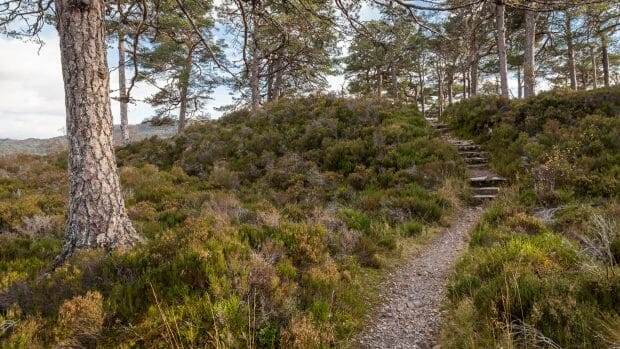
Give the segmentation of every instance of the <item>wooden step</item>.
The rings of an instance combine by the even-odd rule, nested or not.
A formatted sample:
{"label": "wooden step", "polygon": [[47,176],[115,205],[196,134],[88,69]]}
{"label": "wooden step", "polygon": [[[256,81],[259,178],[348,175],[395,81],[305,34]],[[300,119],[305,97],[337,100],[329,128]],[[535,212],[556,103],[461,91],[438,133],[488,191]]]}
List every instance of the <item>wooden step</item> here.
{"label": "wooden step", "polygon": [[475,169],[479,169],[488,168],[488,163],[480,163],[478,164],[467,164],[467,168],[470,169],[474,170]]}
{"label": "wooden step", "polygon": [[474,187],[473,190],[476,195],[495,195],[499,193],[500,189],[499,187]]}
{"label": "wooden step", "polygon": [[496,196],[494,195],[474,195],[473,198],[474,202],[480,203],[483,202],[492,200],[496,198]]}
{"label": "wooden step", "polygon": [[506,179],[498,176],[483,176],[481,177],[473,177],[469,179],[469,182],[472,187],[484,187],[497,186],[502,184],[506,182]]}
{"label": "wooden step", "polygon": [[483,151],[459,151],[459,154],[464,157],[487,157],[487,152]]}
{"label": "wooden step", "polygon": [[468,157],[464,158],[465,163],[470,164],[484,164],[488,163],[488,159],[485,157]]}
{"label": "wooden step", "polygon": [[475,145],[472,141],[468,140],[449,140],[448,142],[454,146],[458,147],[463,146],[470,146]]}

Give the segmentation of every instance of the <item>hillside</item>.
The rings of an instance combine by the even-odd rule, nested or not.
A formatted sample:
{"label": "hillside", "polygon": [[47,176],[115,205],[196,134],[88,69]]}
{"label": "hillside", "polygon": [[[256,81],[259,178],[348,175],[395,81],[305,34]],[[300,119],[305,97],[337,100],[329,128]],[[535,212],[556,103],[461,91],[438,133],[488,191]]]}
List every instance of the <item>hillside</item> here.
{"label": "hillside", "polygon": [[416,108],[380,100],[352,100],[318,96],[283,101],[266,106],[256,117],[244,110],[207,123],[190,126],[183,134],[169,139],[147,139],[117,150],[127,210],[145,243],[126,253],[82,252],[54,272],[40,277],[60,248],[65,214],[65,163],[63,156],[4,158],[0,161],[0,219],[1,321],[11,326],[3,340],[9,345],[31,342],[33,346],[68,345],[199,347],[210,346],[276,348],[344,347],[364,325],[364,317],[377,294],[382,271],[402,261],[421,243],[432,237],[467,196],[462,180],[464,165],[457,152],[428,126]]}
{"label": "hillside", "polygon": [[620,87],[579,92],[555,91],[524,100],[509,101],[494,97],[482,97],[459,103],[448,109],[445,118],[454,133],[474,139],[483,144],[491,158],[491,164],[496,170],[512,179],[512,185],[491,205],[473,230],[469,250],[456,267],[449,287],[448,320],[444,327],[443,345],[452,348],[500,347],[615,348],[620,342],[620,202]]}
{"label": "hillside", "polygon": [[[0,139],[0,156],[16,154],[43,155],[50,154],[63,151],[67,149],[67,144],[64,136],[60,136],[47,139],[41,139],[31,138],[22,140],[6,139]],[[129,133],[132,141],[138,141],[155,136],[166,138],[175,135],[177,131],[176,125],[162,126],[152,126],[148,124],[139,124],[137,125],[129,125]],[[116,125],[114,128],[114,139],[117,146],[121,145],[120,126]]]}

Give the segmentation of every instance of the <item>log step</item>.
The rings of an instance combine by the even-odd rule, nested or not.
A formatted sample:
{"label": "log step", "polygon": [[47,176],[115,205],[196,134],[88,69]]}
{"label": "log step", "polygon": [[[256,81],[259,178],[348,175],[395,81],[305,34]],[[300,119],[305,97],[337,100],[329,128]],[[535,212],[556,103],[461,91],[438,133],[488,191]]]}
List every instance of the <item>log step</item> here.
{"label": "log step", "polygon": [[495,176],[485,176],[481,177],[473,177],[469,179],[470,185],[473,187],[484,187],[497,186],[502,184],[506,182],[506,179],[501,177]]}
{"label": "log step", "polygon": [[481,148],[477,145],[473,144],[471,145],[458,145],[457,148],[460,151],[479,151]]}
{"label": "log step", "polygon": [[474,194],[473,199],[475,202],[480,202],[489,201],[494,199],[497,197],[494,195],[475,195]]}
{"label": "log step", "polygon": [[488,163],[488,159],[484,157],[468,157],[464,158],[465,163],[470,164],[481,164]]}
{"label": "log step", "polygon": [[464,157],[487,157],[487,152],[483,151],[459,151],[459,154]]}
{"label": "log step", "polygon": [[472,188],[476,195],[495,195],[499,193],[500,189],[499,187],[475,187],[473,188]]}

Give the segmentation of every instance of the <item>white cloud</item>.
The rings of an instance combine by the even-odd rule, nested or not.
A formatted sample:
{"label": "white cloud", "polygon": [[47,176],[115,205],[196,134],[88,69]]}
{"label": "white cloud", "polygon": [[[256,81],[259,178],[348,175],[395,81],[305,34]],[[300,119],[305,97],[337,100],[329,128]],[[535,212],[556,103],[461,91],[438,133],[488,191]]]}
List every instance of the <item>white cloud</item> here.
{"label": "white cloud", "polygon": [[60,62],[59,44],[56,37],[46,38],[46,44],[39,50],[39,45],[12,39],[0,38],[0,122],[2,126],[0,130],[0,138],[50,137],[60,135],[60,130],[65,124],[64,92]]}

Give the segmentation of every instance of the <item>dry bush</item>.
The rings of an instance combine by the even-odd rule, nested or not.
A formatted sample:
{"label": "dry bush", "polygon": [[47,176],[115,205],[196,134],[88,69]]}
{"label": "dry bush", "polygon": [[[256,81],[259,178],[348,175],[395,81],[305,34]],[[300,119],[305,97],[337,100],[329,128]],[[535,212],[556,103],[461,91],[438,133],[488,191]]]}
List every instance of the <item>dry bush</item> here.
{"label": "dry bush", "polygon": [[313,324],[307,317],[296,316],[291,319],[289,327],[281,333],[281,344],[283,348],[307,349],[323,347],[326,342],[333,340],[333,333],[330,331],[321,330],[316,328]]}
{"label": "dry bush", "polygon": [[96,291],[90,291],[83,296],[77,296],[64,302],[60,307],[58,313],[58,321],[54,331],[59,347],[74,347],[77,345],[86,345],[95,343],[99,335],[103,328],[104,316],[102,295]]}
{"label": "dry bush", "polygon": [[214,164],[213,169],[209,175],[209,180],[213,183],[222,188],[229,189],[236,189],[239,187],[240,183],[239,175],[234,171],[230,170],[227,165],[224,161],[219,161]]}
{"label": "dry bush", "polygon": [[55,216],[33,215],[35,216],[25,217],[22,220],[22,224],[16,229],[19,234],[32,239],[40,238],[45,237],[50,237],[54,232],[58,230],[62,218]]}
{"label": "dry bush", "polygon": [[618,234],[618,225],[616,221],[604,217],[598,214],[593,214],[588,223],[588,235],[578,235],[582,245],[582,251],[594,258],[596,260],[608,266],[612,266],[618,263],[615,259],[612,249],[612,245]]}
{"label": "dry bush", "polygon": [[225,192],[212,192],[202,206],[202,212],[203,216],[208,217],[213,217],[219,225],[228,225],[234,222],[239,222],[248,214],[247,210],[242,207],[242,204],[235,194]]}

